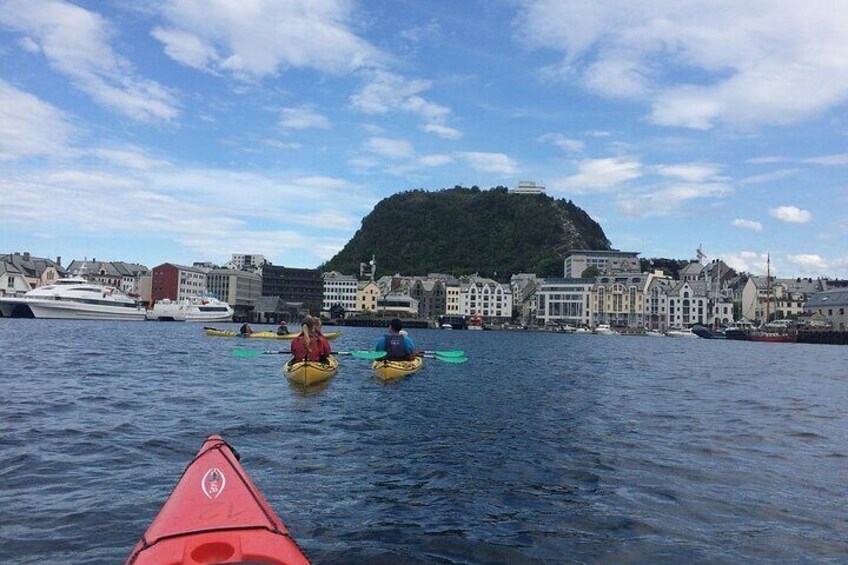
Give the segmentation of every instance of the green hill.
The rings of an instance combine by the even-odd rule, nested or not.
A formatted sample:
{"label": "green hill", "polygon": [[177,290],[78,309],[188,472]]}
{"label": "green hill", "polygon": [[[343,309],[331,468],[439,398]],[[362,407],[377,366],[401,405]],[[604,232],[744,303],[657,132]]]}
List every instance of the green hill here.
{"label": "green hill", "polygon": [[542,276],[563,276],[563,252],[572,249],[610,249],[610,243],[599,224],[572,202],[543,195],[511,195],[506,188],[500,187],[485,191],[476,188],[455,188],[433,192],[417,190],[398,193],[379,202],[371,213],[363,219],[361,227],[341,251],[320,268],[358,275],[360,262],[376,257],[378,275],[399,273],[410,275],[421,275],[433,272],[461,275],[475,273],[503,280],[515,273],[532,272]]}

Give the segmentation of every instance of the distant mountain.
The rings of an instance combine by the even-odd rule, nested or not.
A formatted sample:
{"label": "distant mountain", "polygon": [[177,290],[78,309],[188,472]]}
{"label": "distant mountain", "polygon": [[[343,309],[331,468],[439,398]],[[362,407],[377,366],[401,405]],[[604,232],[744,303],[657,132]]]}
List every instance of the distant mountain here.
{"label": "distant mountain", "polygon": [[400,273],[410,275],[422,275],[433,272],[461,275],[475,273],[503,280],[516,273],[531,272],[541,276],[563,276],[563,254],[570,249],[610,249],[610,243],[599,224],[572,202],[543,195],[510,194],[504,186],[485,191],[478,188],[455,187],[435,192],[417,190],[398,193],[379,202],[371,213],[363,219],[361,227],[341,251],[320,268],[358,275],[360,263],[376,255],[377,275]]}

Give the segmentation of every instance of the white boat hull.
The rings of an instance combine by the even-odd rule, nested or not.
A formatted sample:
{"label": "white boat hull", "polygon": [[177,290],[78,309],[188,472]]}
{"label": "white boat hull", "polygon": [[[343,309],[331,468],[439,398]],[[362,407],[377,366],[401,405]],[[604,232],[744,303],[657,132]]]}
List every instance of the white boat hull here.
{"label": "white boat hull", "polygon": [[226,308],[226,311],[202,311],[206,305],[197,305],[190,302],[176,303],[159,303],[155,304],[153,309],[147,312],[147,319],[157,321],[200,322],[204,323],[223,322],[228,322],[232,321],[233,311],[231,307],[225,303],[216,301],[216,303],[209,307],[220,308]]}
{"label": "white boat hull", "polygon": [[0,309],[4,316],[9,316],[16,306],[25,306],[29,308],[35,318],[42,319],[85,319],[108,320],[141,321],[145,320],[145,313],[143,309],[117,306],[78,303],[67,300],[29,299],[20,298],[6,298],[0,300]]}

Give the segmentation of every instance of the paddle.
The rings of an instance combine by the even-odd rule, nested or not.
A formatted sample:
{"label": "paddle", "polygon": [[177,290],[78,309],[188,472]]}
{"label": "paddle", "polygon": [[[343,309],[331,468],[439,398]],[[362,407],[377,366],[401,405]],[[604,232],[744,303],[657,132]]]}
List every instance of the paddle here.
{"label": "paddle", "polygon": [[[343,351],[333,352],[332,355],[345,356],[350,356],[361,359],[370,360],[376,360],[385,357],[386,352],[382,351],[371,351],[363,350],[361,351]],[[290,355],[289,351],[266,351],[254,349],[233,349],[233,356],[243,358],[253,358],[265,355],[278,355],[276,354]]]}
{"label": "paddle", "polygon": [[455,364],[459,364],[466,363],[469,359],[466,357],[447,356],[443,356],[436,354],[431,356],[426,354],[425,357],[430,358],[434,358],[438,360],[443,362]]}
{"label": "paddle", "polygon": [[428,354],[439,355],[443,357],[465,357],[465,352],[461,350],[437,351],[424,350],[423,353]]}

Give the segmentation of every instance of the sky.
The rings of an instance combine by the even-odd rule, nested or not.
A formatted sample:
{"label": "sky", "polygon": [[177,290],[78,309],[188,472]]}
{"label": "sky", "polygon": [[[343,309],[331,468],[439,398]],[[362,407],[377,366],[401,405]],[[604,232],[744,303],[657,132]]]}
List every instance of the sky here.
{"label": "sky", "polygon": [[530,180],[544,185],[550,197],[570,199],[598,221],[615,248],[652,257],[693,258],[699,244],[709,260],[719,258],[738,269],[762,274],[769,254],[773,275],[848,277],[848,7],[839,0],[690,0],[468,0],[464,1],[226,0],[0,0],[0,252],[29,251],[37,256],[129,261],[154,266],[164,262],[227,261],[232,253],[260,253],[277,265],[314,268],[343,248],[378,201],[399,191],[474,186],[486,189]]}

